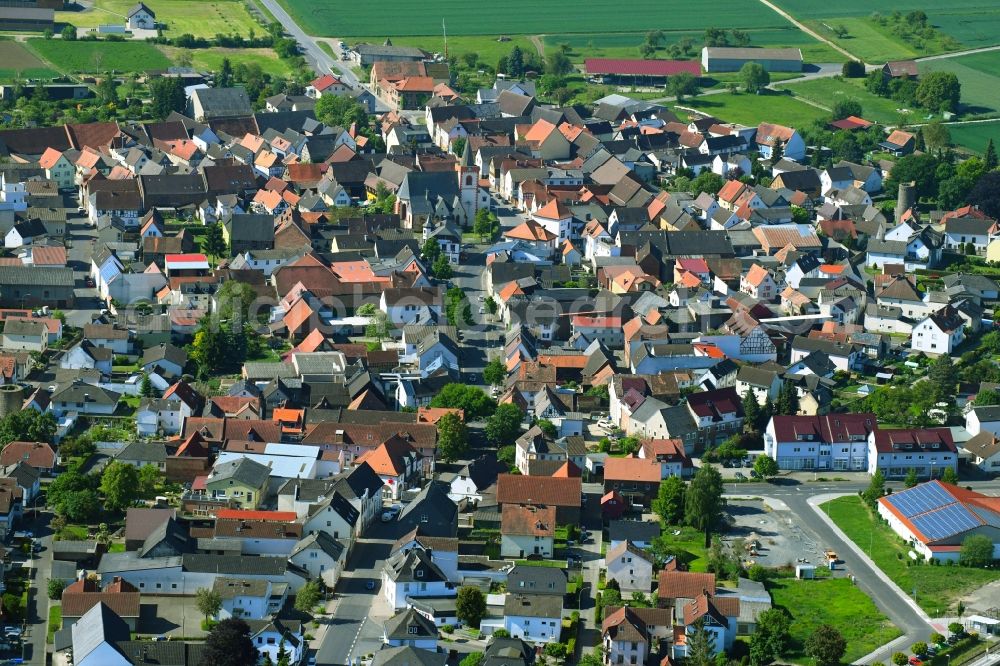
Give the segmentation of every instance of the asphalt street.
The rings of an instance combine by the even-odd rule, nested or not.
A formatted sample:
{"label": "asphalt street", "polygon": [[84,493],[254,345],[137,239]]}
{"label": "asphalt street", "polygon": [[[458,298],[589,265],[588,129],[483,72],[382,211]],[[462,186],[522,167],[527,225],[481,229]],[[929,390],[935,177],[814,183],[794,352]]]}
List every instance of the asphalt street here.
{"label": "asphalt street", "polygon": [[319,47],[318,43],[300,27],[276,0],[260,0],[261,4],[275,17],[289,35],[297,41],[303,54],[309,62],[315,66],[316,70],[323,74],[334,73],[346,84],[351,87],[358,87],[360,84],[356,76],[347,64],[332,56]]}

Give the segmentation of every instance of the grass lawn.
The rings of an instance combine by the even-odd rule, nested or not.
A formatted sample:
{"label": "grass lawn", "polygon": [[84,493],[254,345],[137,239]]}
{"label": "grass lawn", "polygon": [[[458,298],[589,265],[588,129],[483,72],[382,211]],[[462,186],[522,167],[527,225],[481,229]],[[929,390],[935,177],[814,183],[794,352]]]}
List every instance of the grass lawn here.
{"label": "grass lawn", "polygon": [[68,540],[81,541],[86,540],[89,534],[88,527],[81,525],[68,525],[57,534],[58,540]]}
{"label": "grass lawn", "polygon": [[44,59],[69,72],[91,72],[102,71],[135,72],[168,68],[172,64],[168,58],[153,45],[145,42],[120,42],[47,40],[39,38],[32,38],[27,41],[29,47]]}
{"label": "grass lawn", "polygon": [[567,569],[567,563],[565,559],[561,561],[557,560],[515,560],[515,564],[529,566],[533,566],[553,568],[558,568]]}
{"label": "grass lawn", "polygon": [[[834,42],[865,62],[881,64],[888,60],[912,58],[921,55],[928,55],[939,51],[917,52],[911,46],[872,21],[868,16],[869,12],[865,12],[863,16],[827,18],[803,21],[811,28],[824,37]],[[837,36],[830,28],[842,27],[847,29],[848,35],[842,38]]]}
{"label": "grass lawn", "polygon": [[[165,24],[164,36],[175,37],[185,34],[209,38],[217,34],[238,34],[247,36],[251,29],[262,35],[264,30],[248,11],[244,2],[237,0],[211,0],[207,1],[183,0],[152,0],[149,5],[156,13],[156,21]],[[131,0],[95,0],[93,8],[81,11],[56,11],[56,23],[69,23],[82,28],[92,28],[102,24],[116,24],[124,22],[124,17],[134,4]]]}
{"label": "grass lawn", "polygon": [[413,5],[403,0],[386,0],[380,3],[347,3],[338,5],[333,12],[325,0],[283,0],[282,4],[308,30],[321,36],[368,36],[381,42],[387,36],[418,35],[437,35],[442,33],[442,17],[447,17],[448,35],[503,34],[538,34],[557,26],[560,31],[578,33],[636,32],[666,26],[679,30],[703,30],[711,24],[721,28],[757,29],[767,27],[784,27],[788,25],[780,16],[755,0],[734,0],[726,5],[727,11],[714,13],[709,20],[700,6],[678,0],[638,0],[629,6],[629,11],[608,11],[605,6],[593,3],[584,5],[573,0],[547,0],[542,7],[532,0],[514,0],[484,5],[471,12],[455,12],[455,3],[442,0],[431,0],[421,4],[420,11],[413,11]]}
{"label": "grass lawn", "polygon": [[[704,533],[687,526],[678,528],[674,527],[667,527],[662,533],[664,541],[682,564],[686,565],[693,572],[706,572],[708,564],[707,550],[704,546]],[[675,535],[677,531],[681,532]]]}
{"label": "grass lawn", "polygon": [[183,49],[176,47],[160,46],[159,48],[170,61],[175,61],[180,52],[188,52],[192,57],[192,64],[196,69],[218,72],[221,68],[223,59],[228,58],[234,67],[240,64],[256,64],[260,66],[263,72],[281,78],[287,78],[293,73],[285,61],[281,60],[273,50],[268,48],[239,49],[215,47],[204,49]]}
{"label": "grass lawn", "polygon": [[10,40],[0,40],[0,81],[10,81],[16,76],[28,79],[51,79],[56,77],[60,74],[53,69],[48,67],[33,53],[28,50],[23,44]]}
{"label": "grass lawn", "polygon": [[677,110],[684,114],[688,111],[686,107],[715,116],[724,121],[753,126],[765,121],[796,127],[808,125],[817,119],[829,116],[828,112],[796,99],[791,94],[766,94],[758,95],[725,93],[688,99],[678,106]]}
{"label": "grass lawn", "polygon": [[907,565],[909,549],[897,535],[881,520],[876,520],[857,495],[834,499],[823,506],[831,518],[858,546],[865,550],[870,544],[870,557],[905,593],[910,594],[916,589],[917,603],[934,618],[947,615],[960,597],[992,581],[1000,579],[1000,571],[977,569],[955,566]]}
{"label": "grass lawn", "polygon": [[46,642],[51,644],[54,639],[54,635],[61,627],[61,606],[58,604],[54,604],[49,607]]}
{"label": "grass lawn", "polygon": [[799,580],[788,576],[772,580],[767,587],[772,596],[774,605],[785,609],[792,618],[790,650],[782,656],[791,662],[812,664],[812,660],[803,653],[804,642],[819,625],[827,623],[837,628],[847,641],[847,650],[843,663],[850,663],[902,634],[877,608],[871,599],[845,578],[814,580]]}
{"label": "grass lawn", "polygon": [[831,108],[838,100],[853,99],[861,103],[864,118],[881,123],[895,123],[899,121],[898,102],[869,93],[863,86],[862,79],[821,78],[797,82],[792,81],[782,85],[782,89],[789,90],[797,96]]}
{"label": "grass lawn", "polygon": [[956,125],[948,125],[953,144],[964,149],[981,154],[985,149],[988,141],[991,137],[995,144],[1000,144],[1000,120],[987,123],[967,123]]}
{"label": "grass lawn", "polygon": [[1000,111],[1000,100],[997,95],[997,91],[1000,87],[1000,77],[995,73],[1000,72],[1000,52],[990,51],[949,59],[922,61],[919,66],[921,72],[944,71],[953,73],[958,77],[961,84],[961,92],[962,112],[968,114],[982,114]]}

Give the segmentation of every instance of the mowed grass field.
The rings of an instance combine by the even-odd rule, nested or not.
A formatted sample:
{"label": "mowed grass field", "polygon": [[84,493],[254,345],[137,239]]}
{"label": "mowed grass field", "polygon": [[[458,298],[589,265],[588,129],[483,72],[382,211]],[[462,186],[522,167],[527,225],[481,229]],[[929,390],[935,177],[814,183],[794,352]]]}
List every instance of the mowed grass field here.
{"label": "mowed grass field", "polygon": [[[246,37],[251,29],[260,34],[264,31],[249,13],[242,0],[151,0],[147,4],[156,14],[157,21],[166,25],[165,36],[174,37],[184,34],[190,34],[201,37],[211,37],[217,34],[239,34]],[[93,28],[103,24],[123,24],[128,10],[136,3],[132,0],[95,0],[93,8],[82,11],[70,11],[56,12],[56,22],[68,23],[81,28]]]}
{"label": "mowed grass field", "polygon": [[448,34],[465,35],[572,33],[596,33],[648,31],[653,29],[676,30],[703,30],[710,26],[746,30],[770,27],[788,27],[787,22],[756,0],[731,0],[724,10],[706,17],[705,6],[680,0],[634,0],[624,12],[598,3],[582,3],[577,0],[511,0],[477,6],[473,12],[467,4],[454,0],[428,0],[417,5],[405,0],[385,0],[376,3],[317,0],[282,0],[282,4],[305,29],[319,36],[384,38],[408,35],[438,35],[442,33],[442,19],[446,19]]}
{"label": "mowed grass field", "polygon": [[51,79],[56,77],[60,74],[49,67],[21,43],[9,40],[0,40],[0,80],[9,81],[17,77],[24,79]]}
{"label": "mowed grass field", "polygon": [[1000,145],[1000,120],[982,123],[968,123],[948,125],[953,144],[972,152],[983,154],[988,141],[992,139],[995,145]]}
{"label": "mowed grass field", "polygon": [[686,100],[675,109],[680,114],[688,114],[686,107],[714,116],[724,121],[753,126],[765,121],[772,122],[792,127],[806,126],[818,119],[829,116],[829,112],[811,105],[789,94],[781,94],[775,93],[758,95],[724,93],[707,95]]}
{"label": "mowed grass field", "polygon": [[916,602],[932,617],[945,616],[952,612],[959,598],[980,587],[1000,578],[1000,571],[956,566],[934,566],[928,565],[908,566],[910,549],[883,521],[874,519],[872,513],[855,494],[835,499],[822,505],[829,516],[857,545],[869,552],[874,563],[903,590],[908,593],[916,589]]}
{"label": "mowed grass field", "polygon": [[183,49],[175,47],[158,46],[159,50],[173,62],[180,52],[186,52],[192,56],[192,64],[195,69],[217,72],[221,69],[223,59],[228,58],[234,67],[239,64],[256,64],[260,66],[262,71],[268,74],[282,78],[289,77],[292,73],[285,61],[281,60],[272,49],[234,49],[215,47],[208,49]]}
{"label": "mowed grass field", "polygon": [[804,645],[806,640],[820,624],[829,624],[838,629],[847,641],[847,651],[842,662],[849,664],[902,634],[877,608],[871,599],[845,578],[801,580],[788,576],[769,581],[767,587],[772,596],[774,606],[785,609],[792,618],[790,629],[791,639],[789,648],[781,657],[795,663],[813,664],[813,660],[804,654]]}
{"label": "mowed grass field", "polygon": [[790,81],[781,85],[782,89],[791,91],[794,95],[814,102],[830,109],[840,100],[853,99],[861,104],[864,118],[881,123],[898,123],[900,119],[899,109],[902,105],[892,100],[871,94],[864,88],[863,79],[840,79],[831,77],[807,80],[798,82]]}
{"label": "mowed grass field", "polygon": [[921,73],[933,71],[947,71],[957,75],[961,84],[961,97],[965,113],[991,113],[1000,111],[1000,50],[970,54],[954,58],[923,61],[919,64]]}
{"label": "mowed grass field", "polygon": [[40,38],[28,39],[27,46],[45,60],[68,72],[138,72],[168,68],[173,64],[164,54],[153,45],[145,42],[119,42],[47,40]]}

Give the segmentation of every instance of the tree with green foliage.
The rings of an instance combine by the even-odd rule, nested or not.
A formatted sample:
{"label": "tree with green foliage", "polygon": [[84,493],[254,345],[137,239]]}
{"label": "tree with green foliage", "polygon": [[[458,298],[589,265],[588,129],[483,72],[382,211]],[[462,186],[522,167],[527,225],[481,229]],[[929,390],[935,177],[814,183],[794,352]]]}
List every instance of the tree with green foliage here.
{"label": "tree with green foliage", "polygon": [[685,514],[685,503],[686,483],[678,476],[672,475],[660,483],[657,496],[652,503],[652,509],[660,518],[664,525],[677,525],[683,522]]}
{"label": "tree with green foliage", "polygon": [[459,666],[481,666],[484,656],[482,652],[473,652],[466,655],[459,664]]}
{"label": "tree with green foliage", "polygon": [[916,468],[910,467],[904,479],[903,483],[905,488],[912,488],[918,485],[919,481],[917,474]]}
{"label": "tree with green foliage", "polygon": [[705,537],[704,543],[707,549],[711,544],[711,534],[713,529],[722,518],[722,513],[725,503],[723,496],[724,489],[721,475],[716,468],[706,463],[697,471],[688,488],[685,495],[685,520],[687,524],[698,529],[704,533]]}
{"label": "tree with green foliage", "polygon": [[257,293],[250,284],[234,279],[230,279],[225,281],[216,293],[215,299],[218,304],[218,316],[220,320],[231,321],[234,325],[239,326],[247,322],[255,323],[263,316],[269,314],[269,308],[254,309],[258,297]]}
{"label": "tree with green foliage", "polygon": [[294,608],[298,611],[311,614],[318,604],[322,601],[324,592],[322,583],[318,580],[311,580],[304,585],[295,596]]}
{"label": "tree with green foliage", "polygon": [[928,379],[934,387],[934,397],[937,402],[953,403],[956,396],[959,376],[950,354],[942,354],[933,361],[928,369]]}
{"label": "tree with green foliage", "polygon": [[[885,182],[884,189],[888,192],[896,192],[900,183],[914,182],[916,193],[919,198],[928,198],[937,195],[939,181],[937,170],[939,159],[934,155],[925,153],[917,155],[908,155],[897,160]],[[905,211],[896,211],[900,214]]]}
{"label": "tree with green foliage", "polygon": [[202,249],[211,257],[217,260],[229,254],[229,249],[223,233],[222,224],[215,223],[208,226],[202,244]]}
{"label": "tree with green foliage", "polygon": [[57,426],[55,418],[51,412],[42,413],[33,409],[11,412],[0,420],[0,449],[13,441],[42,442],[50,442],[55,434]]}
{"label": "tree with green foliage", "polygon": [[195,599],[195,605],[206,621],[215,618],[222,608],[222,599],[220,593],[211,588],[201,588],[196,590]]}
{"label": "tree with green foliage", "polygon": [[753,469],[762,479],[768,479],[777,475],[779,471],[778,463],[772,458],[765,454],[760,454],[754,461]]}
{"label": "tree with green foliage", "polygon": [[957,485],[959,482],[959,478],[957,473],[953,467],[946,467],[941,475],[939,480],[943,483],[947,483],[951,485]]}
{"label": "tree with green foliage", "polygon": [[184,113],[187,101],[183,79],[179,77],[155,77],[148,84],[151,96],[151,102],[149,106],[150,112],[155,118],[164,119],[173,112]]}
{"label": "tree with green foliage", "polygon": [[431,401],[430,407],[460,408],[464,410],[466,418],[471,421],[483,419],[489,417],[497,408],[496,402],[489,397],[483,390],[477,387],[459,383],[450,383],[445,385]]}
{"label": "tree with green foliage", "polygon": [[483,302],[487,313],[492,316],[496,314],[498,310],[498,306],[496,302],[492,297],[493,296],[488,296]]}
{"label": "tree with green foliage", "polygon": [[1000,164],[995,146],[992,138],[990,138],[987,143],[984,153],[985,171],[991,171],[996,169]]}
{"label": "tree with green foliage", "polygon": [[900,652],[895,652],[892,656],[892,663],[896,666],[906,666],[908,663],[908,657],[906,653]]}
{"label": "tree with green foliage", "polygon": [[706,169],[701,171],[691,182],[691,191],[696,194],[706,193],[715,194],[724,186],[725,180],[720,176],[711,171]]}
{"label": "tree with green foliage", "polygon": [[856,60],[849,60],[842,65],[842,76],[845,78],[863,78],[866,74],[864,63]]}
{"label": "tree with green foliage", "polygon": [[140,385],[140,396],[148,398],[155,397],[156,392],[147,373],[143,373],[142,379]]}
{"label": "tree with green foliage", "polygon": [[752,388],[748,388],[741,401],[742,408],[744,412],[744,427],[754,431],[762,431],[766,425],[761,423],[762,415],[762,409]]}
{"label": "tree with green foliage", "polygon": [[349,129],[353,124],[359,130],[368,126],[368,116],[364,107],[351,96],[329,95],[324,95],[316,101],[314,111],[317,119],[327,125]]}
{"label": "tree with green foliage", "polygon": [[487,363],[483,370],[483,379],[492,386],[501,386],[506,382],[508,374],[507,369],[501,358],[497,357]]}
{"label": "tree with green foliage", "polygon": [[927,150],[941,151],[947,148],[951,145],[951,139],[950,132],[947,126],[940,122],[932,122],[922,127],[921,129]]}
{"label": "tree with green foliage", "polygon": [[440,418],[437,423],[438,436],[437,451],[440,458],[449,463],[465,456],[468,451],[468,430],[466,425],[457,414],[450,412]]}
{"label": "tree with green foliage", "polygon": [[551,50],[546,57],[546,73],[561,77],[570,74],[573,70],[572,63],[567,55],[559,50]]}
{"label": "tree with green foliage", "polygon": [[729,45],[729,36],[725,30],[718,28],[712,27],[706,29],[704,35],[704,45],[708,47],[724,47]]}
{"label": "tree with green foliage", "polygon": [[473,232],[480,237],[480,241],[484,242],[492,236],[494,228],[494,219],[488,208],[481,208],[476,213],[473,225]]}
{"label": "tree with green foliage", "polygon": [[521,410],[515,404],[505,403],[497,406],[493,414],[487,419],[485,427],[485,435],[488,442],[497,446],[513,442],[521,432],[521,424],[524,416]]}
{"label": "tree with green foliage", "polygon": [[918,641],[911,646],[911,653],[919,657],[922,656],[926,656],[928,647],[926,642]]}
{"label": "tree with green foliage", "polygon": [[862,498],[870,508],[874,508],[877,502],[885,493],[885,479],[882,471],[878,468],[870,480],[869,486],[862,494]]}
{"label": "tree with green foliage", "polygon": [[233,618],[228,618],[218,623],[207,636],[202,653],[201,666],[245,666],[249,664],[255,664],[258,658],[258,652],[252,641],[249,627],[244,620]]}
{"label": "tree with green foliage", "polygon": [[750,666],[763,666],[777,660],[784,652],[789,643],[791,622],[789,616],[782,608],[771,608],[760,613],[757,619],[756,629],[750,640]]}
{"label": "tree with green foliage", "polygon": [[76,26],[70,24],[66,24],[60,32],[60,36],[62,40],[67,41],[75,41],[77,38],[77,30]]}
{"label": "tree with green foliage", "polygon": [[439,280],[448,280],[452,277],[454,272],[448,256],[442,253],[434,261],[431,268],[431,271],[434,277]]}
{"label": "tree with green foliage", "polygon": [[933,71],[922,74],[916,87],[914,98],[917,104],[932,112],[939,113],[957,111],[960,102],[961,90],[961,84],[958,78],[954,73],[945,71]]}
{"label": "tree with green foliage", "polygon": [[840,632],[834,627],[828,624],[820,624],[807,638],[805,642],[805,653],[814,659],[817,666],[837,666],[843,657],[847,646],[846,641]]}
{"label": "tree with green foliage", "polygon": [[760,63],[754,62],[745,62],[739,72],[739,79],[742,84],[745,91],[751,94],[757,94],[770,84],[770,77],[768,72]]}
{"label": "tree with green foliage", "polygon": [[62,593],[66,586],[66,584],[64,580],[53,578],[49,578],[47,584],[47,592],[49,600],[57,600],[61,599]]}
{"label": "tree with green foliage", "polygon": [[117,89],[117,84],[113,76],[109,74],[105,74],[99,81],[96,86],[96,97],[101,105],[117,104],[119,100]]}
{"label": "tree with green foliage", "polygon": [[682,72],[669,77],[667,84],[667,88],[671,95],[675,97],[678,102],[683,101],[685,97],[698,95],[699,89],[698,77],[688,72]]}
{"label": "tree with green foliage", "polygon": [[959,560],[962,565],[966,566],[983,568],[993,564],[993,546],[992,539],[984,534],[974,534],[968,536],[962,541]]}
{"label": "tree with green foliage", "polygon": [[694,622],[694,630],[688,636],[687,640],[688,652],[684,662],[688,666],[715,666],[715,644],[714,635],[705,628],[703,617]]}
{"label": "tree with green foliage", "polygon": [[852,116],[862,116],[862,107],[860,102],[852,97],[847,99],[838,100],[833,104],[832,111],[832,116],[833,120],[840,120]]}
{"label": "tree with green foliage", "polygon": [[512,444],[501,447],[497,450],[497,461],[512,470],[515,468],[516,452],[516,446]]}
{"label": "tree with green foliage", "polygon": [[456,599],[456,614],[457,618],[468,626],[477,629],[479,628],[481,619],[486,615],[486,598],[482,591],[476,587],[470,586],[463,586],[459,588]]}
{"label": "tree with green foliage", "polygon": [[139,475],[135,467],[129,464],[118,461],[113,461],[105,467],[101,477],[99,490],[104,497],[105,506],[112,511],[121,511],[133,504],[140,495]]}
{"label": "tree with green foliage", "polygon": [[545,437],[550,440],[555,440],[558,436],[558,431],[555,425],[549,419],[537,419],[534,424],[536,426],[540,429]]}
{"label": "tree with green foliage", "polygon": [[158,468],[153,464],[147,464],[138,469],[138,474],[139,492],[142,497],[149,498],[155,496],[158,487],[164,479],[164,476]]}

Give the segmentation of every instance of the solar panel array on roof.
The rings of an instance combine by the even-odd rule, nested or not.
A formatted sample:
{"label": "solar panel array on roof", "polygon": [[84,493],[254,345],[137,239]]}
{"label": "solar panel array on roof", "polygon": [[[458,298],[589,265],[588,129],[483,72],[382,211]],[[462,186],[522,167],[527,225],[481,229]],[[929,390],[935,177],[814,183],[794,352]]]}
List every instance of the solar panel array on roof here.
{"label": "solar panel array on roof", "polygon": [[936,484],[923,484],[910,489],[888,496],[887,501],[899,511],[904,517],[909,518],[917,515],[955,502],[956,500]]}
{"label": "solar panel array on roof", "polygon": [[970,530],[982,524],[979,519],[961,504],[954,504],[914,517],[911,520],[915,527],[930,541],[937,541]]}

